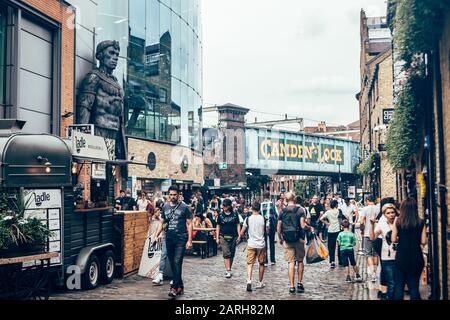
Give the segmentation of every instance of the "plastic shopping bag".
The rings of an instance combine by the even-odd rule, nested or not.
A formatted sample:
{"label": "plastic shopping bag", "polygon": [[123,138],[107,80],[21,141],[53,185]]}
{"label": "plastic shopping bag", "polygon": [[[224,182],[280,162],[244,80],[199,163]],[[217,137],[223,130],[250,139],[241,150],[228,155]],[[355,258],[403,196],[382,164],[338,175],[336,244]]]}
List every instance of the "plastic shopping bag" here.
{"label": "plastic shopping bag", "polygon": [[326,251],[326,255],[324,259],[323,257],[325,253],[323,249],[327,250],[326,249],[321,242],[320,244],[315,236],[314,238],[311,242],[310,246],[308,248],[306,256],[306,260],[307,264],[312,264],[320,262],[324,260],[325,260],[328,255],[328,251]]}
{"label": "plastic shopping bag", "polygon": [[318,247],[318,255],[324,260],[328,258],[329,254],[328,250],[325,246],[321,241],[317,241]]}

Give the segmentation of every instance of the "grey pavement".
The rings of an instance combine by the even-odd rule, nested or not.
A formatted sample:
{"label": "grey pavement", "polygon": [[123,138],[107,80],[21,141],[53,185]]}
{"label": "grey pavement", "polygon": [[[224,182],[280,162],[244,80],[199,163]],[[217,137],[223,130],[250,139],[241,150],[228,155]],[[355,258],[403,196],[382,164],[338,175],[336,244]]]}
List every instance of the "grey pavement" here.
{"label": "grey pavement", "polygon": [[[264,280],[266,287],[252,292],[246,292],[246,243],[242,243],[237,247],[232,279],[226,279],[224,275],[225,271],[221,252],[216,256],[205,259],[195,256],[189,256],[185,258],[183,268],[183,277],[185,288],[185,294],[176,299],[181,300],[221,300],[225,299],[234,300],[351,300],[358,297],[354,295],[355,288],[362,287],[362,284],[350,284],[345,282],[345,272],[343,268],[330,269],[328,261],[310,265],[306,264],[303,283],[305,287],[305,293],[289,296],[289,283],[287,277],[287,264],[284,260],[284,250],[277,242],[276,247],[276,255],[277,263],[266,268]],[[64,300],[68,299],[81,300],[163,300],[168,299],[169,281],[164,281],[164,286],[154,286],[151,279],[141,277],[136,274],[122,279],[115,279],[110,285],[100,286],[96,289],[89,291],[68,291],[52,295],[50,299],[55,300]],[[253,286],[256,287],[257,273],[257,264],[254,265]]]}

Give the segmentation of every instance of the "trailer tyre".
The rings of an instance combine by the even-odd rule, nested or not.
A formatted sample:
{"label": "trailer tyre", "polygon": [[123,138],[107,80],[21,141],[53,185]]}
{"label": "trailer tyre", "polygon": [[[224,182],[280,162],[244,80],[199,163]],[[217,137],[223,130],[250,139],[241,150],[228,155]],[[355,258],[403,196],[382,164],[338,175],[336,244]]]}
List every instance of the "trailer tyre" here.
{"label": "trailer tyre", "polygon": [[116,261],[115,256],[112,250],[109,250],[105,252],[105,253],[102,257],[101,266],[100,279],[102,284],[109,284],[113,281],[115,270],[115,263]]}
{"label": "trailer tyre", "polygon": [[91,255],[86,266],[86,270],[85,271],[82,275],[82,286],[84,290],[89,290],[93,289],[97,287],[100,279],[100,264],[99,260],[95,254]]}

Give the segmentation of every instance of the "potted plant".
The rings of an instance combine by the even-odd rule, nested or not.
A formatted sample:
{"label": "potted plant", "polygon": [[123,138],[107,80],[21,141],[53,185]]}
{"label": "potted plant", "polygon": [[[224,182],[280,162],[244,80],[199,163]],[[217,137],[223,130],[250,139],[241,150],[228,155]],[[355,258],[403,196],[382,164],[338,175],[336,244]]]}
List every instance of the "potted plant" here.
{"label": "potted plant", "polygon": [[0,198],[0,257],[6,257],[17,256],[23,254],[31,254],[44,251],[49,237],[53,236],[45,222],[35,218],[25,217],[25,211],[29,203],[25,203],[22,192],[11,196],[2,191]]}

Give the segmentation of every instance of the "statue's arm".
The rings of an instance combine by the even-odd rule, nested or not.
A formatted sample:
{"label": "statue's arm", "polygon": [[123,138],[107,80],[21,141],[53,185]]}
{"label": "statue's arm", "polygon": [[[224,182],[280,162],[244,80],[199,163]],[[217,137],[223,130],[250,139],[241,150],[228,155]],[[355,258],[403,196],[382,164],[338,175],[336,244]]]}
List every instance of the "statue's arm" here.
{"label": "statue's arm", "polygon": [[97,87],[99,80],[98,75],[92,74],[87,75],[82,84],[80,88],[77,105],[77,124],[85,124],[90,123],[90,118],[93,106],[95,102]]}

